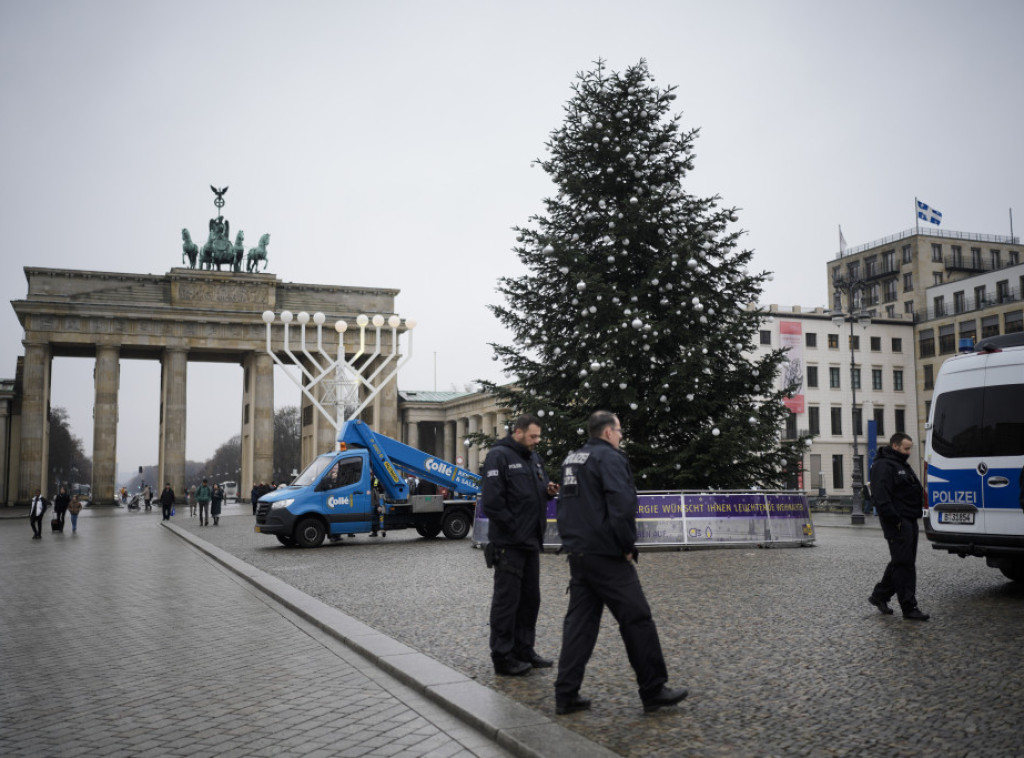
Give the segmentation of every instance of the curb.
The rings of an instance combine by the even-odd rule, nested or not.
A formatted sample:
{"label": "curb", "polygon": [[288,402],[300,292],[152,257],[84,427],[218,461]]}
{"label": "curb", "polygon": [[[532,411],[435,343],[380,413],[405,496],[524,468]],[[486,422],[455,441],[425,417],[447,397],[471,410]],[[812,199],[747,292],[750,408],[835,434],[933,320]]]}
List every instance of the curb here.
{"label": "curb", "polygon": [[389,637],[331,606],[298,590],[279,579],[246,563],[170,522],[161,522],[161,525],[299,616],[352,649],[386,672],[521,758],[578,758],[582,755],[599,758],[618,755],[432,658]]}

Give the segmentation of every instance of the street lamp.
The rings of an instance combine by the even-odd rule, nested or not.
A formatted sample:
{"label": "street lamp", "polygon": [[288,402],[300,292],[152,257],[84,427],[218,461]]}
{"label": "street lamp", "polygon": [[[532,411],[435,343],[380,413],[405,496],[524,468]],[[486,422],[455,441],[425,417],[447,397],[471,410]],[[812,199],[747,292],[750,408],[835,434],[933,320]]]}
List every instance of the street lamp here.
{"label": "street lamp", "polygon": [[[854,323],[858,324],[864,330],[871,324],[871,314],[860,308],[860,300],[856,295],[861,294],[864,288],[863,280],[848,281],[837,279],[833,283],[836,295],[847,294],[848,313],[837,307],[833,310],[832,322],[839,327],[845,322],[849,322],[850,378],[852,396],[851,421],[853,432],[852,505],[851,512],[851,524],[860,525],[865,523],[863,508],[863,468],[859,453],[857,403],[856,393],[857,383],[855,379],[856,369],[854,343]],[[841,297],[836,297],[834,305],[841,305]]]}

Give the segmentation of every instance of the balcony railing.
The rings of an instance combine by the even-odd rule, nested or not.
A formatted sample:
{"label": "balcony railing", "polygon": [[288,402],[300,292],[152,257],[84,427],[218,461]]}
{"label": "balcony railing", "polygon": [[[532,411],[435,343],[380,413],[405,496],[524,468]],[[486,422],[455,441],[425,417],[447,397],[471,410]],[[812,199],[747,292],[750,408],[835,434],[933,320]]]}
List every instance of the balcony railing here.
{"label": "balcony railing", "polygon": [[1020,237],[969,233],[928,228],[912,228],[868,243],[845,249],[835,254],[836,259],[847,257],[874,248],[893,243],[916,236],[953,239],[1009,245],[1020,245]]}

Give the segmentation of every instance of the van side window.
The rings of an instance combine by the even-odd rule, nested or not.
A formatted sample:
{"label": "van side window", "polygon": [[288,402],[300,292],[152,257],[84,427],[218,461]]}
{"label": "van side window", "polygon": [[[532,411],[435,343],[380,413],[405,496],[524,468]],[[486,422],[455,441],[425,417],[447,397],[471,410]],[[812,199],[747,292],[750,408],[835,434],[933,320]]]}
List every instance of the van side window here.
{"label": "van side window", "polygon": [[318,488],[320,490],[327,490],[343,487],[359,482],[362,476],[362,459],[358,457],[341,459],[325,477]]}
{"label": "van side window", "polygon": [[932,443],[935,452],[946,458],[969,458],[981,456],[1024,456],[1024,383],[972,388],[944,393],[935,400]]}

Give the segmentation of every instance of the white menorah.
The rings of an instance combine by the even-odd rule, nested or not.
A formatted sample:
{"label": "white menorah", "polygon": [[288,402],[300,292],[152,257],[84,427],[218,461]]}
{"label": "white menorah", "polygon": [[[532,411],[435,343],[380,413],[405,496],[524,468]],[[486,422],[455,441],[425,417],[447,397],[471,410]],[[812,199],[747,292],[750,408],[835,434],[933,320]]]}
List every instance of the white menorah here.
{"label": "white menorah", "polygon": [[[378,314],[371,318],[362,313],[355,319],[359,330],[359,350],[347,360],[345,356],[344,335],[349,325],[343,320],[335,321],[334,328],[338,335],[337,357],[332,357],[323,349],[322,330],[327,317],[321,312],[313,313],[312,321],[316,328],[316,356],[307,348],[306,329],[312,317],[304,310],[295,316],[287,310],[281,312],[280,319],[284,329],[283,351],[302,374],[296,377],[290,367],[272,349],[271,340],[275,314],[268,310],[261,315],[266,325],[266,351],[305,396],[338,431],[346,419],[346,406],[356,404],[360,384],[367,389],[367,396],[347,414],[348,418],[356,417],[397,374],[399,370],[412,356],[412,331],[417,324],[413,319],[405,319],[407,351],[402,360],[398,360],[398,329],[403,320],[395,314],[387,318],[386,322],[391,331],[390,352],[384,355],[372,373],[366,374],[375,360],[382,357],[381,334],[386,318]],[[306,362],[293,352],[288,331],[294,317],[300,329],[299,349]],[[366,331],[371,322],[375,332],[375,348],[372,354],[366,355]],[[327,406],[334,405],[334,414],[328,411],[313,392],[318,385],[332,392],[325,392]],[[381,374],[394,361],[394,367],[386,376],[378,381]]]}

